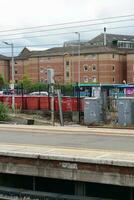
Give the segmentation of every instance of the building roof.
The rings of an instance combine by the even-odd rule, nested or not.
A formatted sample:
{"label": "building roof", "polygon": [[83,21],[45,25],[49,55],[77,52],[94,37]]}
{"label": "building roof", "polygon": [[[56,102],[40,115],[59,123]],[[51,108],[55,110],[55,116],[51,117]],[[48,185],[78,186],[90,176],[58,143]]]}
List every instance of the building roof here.
{"label": "building roof", "polygon": [[[114,34],[110,34],[106,33],[106,40],[108,44],[112,44],[113,41],[133,41],[134,43],[134,36],[130,35],[124,35]],[[103,44],[104,40],[104,33],[101,33],[101,34],[92,39],[93,40],[88,41],[88,43],[93,45],[94,44],[99,44],[99,43]]]}
{"label": "building roof", "polygon": [[[31,51],[26,48],[24,48],[17,58],[18,59],[23,59],[35,57],[44,57],[59,56],[68,55],[78,55],[78,46],[71,47],[67,46],[69,47],[59,47],[51,48],[46,50],[38,51]],[[83,44],[80,48],[80,54],[85,54],[102,53],[124,53],[124,51],[120,50],[119,50],[116,48],[114,48],[106,46],[83,46]]]}
{"label": "building roof", "polygon": [[17,55],[15,59],[26,59],[30,57],[31,53],[31,51],[27,48],[25,47],[20,53],[18,56]]}
{"label": "building roof", "polygon": [[[58,56],[62,56],[66,54],[74,55],[78,55],[78,49],[79,45],[80,44],[76,43],[73,45],[72,46],[72,42],[70,46],[69,45],[61,47],[56,47],[45,50],[32,50],[32,51],[25,47],[15,59],[26,59],[36,57],[45,57]],[[80,46],[80,54],[84,54],[103,53],[115,53],[119,54],[130,53],[134,53],[134,49],[126,49],[124,48],[122,49],[115,46],[107,45],[108,46],[103,46],[104,37],[104,33],[101,33],[101,34],[89,41],[83,45],[82,43]],[[107,44],[112,44],[113,40],[126,41],[133,41],[134,43],[134,36],[126,35],[110,34],[106,34],[107,42]],[[4,56],[3,55],[3,59],[5,59],[8,57]]]}
{"label": "building roof", "polygon": [[10,60],[10,58],[6,56],[0,54],[0,60]]}

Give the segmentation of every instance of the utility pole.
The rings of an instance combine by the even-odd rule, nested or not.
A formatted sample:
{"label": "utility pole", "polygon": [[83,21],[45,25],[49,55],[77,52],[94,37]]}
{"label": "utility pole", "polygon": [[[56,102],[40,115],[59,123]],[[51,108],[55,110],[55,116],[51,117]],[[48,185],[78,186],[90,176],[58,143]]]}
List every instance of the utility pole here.
{"label": "utility pole", "polygon": [[12,71],[11,78],[11,82],[12,96],[12,109],[14,113],[15,111],[15,100],[14,85],[15,82],[14,77],[14,47],[13,43],[3,42],[4,44],[12,46],[11,47],[11,67]]}
{"label": "utility pole", "polygon": [[80,87],[80,33],[78,32],[76,32],[74,33],[78,35],[78,44],[79,42],[78,47],[78,84]]}
{"label": "utility pole", "polygon": [[80,70],[80,33],[78,32],[76,32],[74,33],[78,35],[78,76],[77,91],[77,106],[78,116],[79,114],[78,118],[79,120],[78,120],[80,124],[80,115],[81,115],[80,110],[80,81],[81,83],[80,78],[81,75]]}
{"label": "utility pole", "polygon": [[61,126],[64,126],[63,115],[62,108],[61,97],[61,93],[59,89],[57,90],[58,98],[58,102],[60,115],[60,122]]}

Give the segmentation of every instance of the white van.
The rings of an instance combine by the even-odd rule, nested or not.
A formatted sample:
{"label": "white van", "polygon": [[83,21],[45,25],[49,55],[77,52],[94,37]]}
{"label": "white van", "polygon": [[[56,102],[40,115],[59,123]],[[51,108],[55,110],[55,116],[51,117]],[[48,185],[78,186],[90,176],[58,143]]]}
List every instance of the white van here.
{"label": "white van", "polygon": [[0,91],[0,95],[3,95],[5,93],[2,91]]}
{"label": "white van", "polygon": [[33,95],[31,96],[36,95],[48,96],[48,92],[46,91],[39,91],[37,92],[33,92],[28,95]]}

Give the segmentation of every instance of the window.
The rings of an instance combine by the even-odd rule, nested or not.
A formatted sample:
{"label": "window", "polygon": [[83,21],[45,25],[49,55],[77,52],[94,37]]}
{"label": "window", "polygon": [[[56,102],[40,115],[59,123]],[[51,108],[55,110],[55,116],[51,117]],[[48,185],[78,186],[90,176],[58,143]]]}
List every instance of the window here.
{"label": "window", "polygon": [[16,68],[15,70],[15,74],[19,73],[18,72]]}
{"label": "window", "polygon": [[88,71],[89,68],[88,65],[84,65],[83,67],[84,71]]}
{"label": "window", "polygon": [[69,65],[69,61],[66,61],[66,66]]}
{"label": "window", "polygon": [[134,64],[133,66],[133,72],[134,70]]}
{"label": "window", "polygon": [[87,83],[88,82],[88,78],[89,77],[85,76],[83,78],[84,83]]}
{"label": "window", "polygon": [[69,78],[69,71],[66,71],[66,78]]}
{"label": "window", "polygon": [[112,66],[112,71],[115,71],[115,65]]}
{"label": "window", "polygon": [[16,85],[18,82],[18,80],[15,80]]}
{"label": "window", "polygon": [[134,48],[134,42],[130,41],[118,41],[118,47],[121,48],[130,48],[128,49]]}
{"label": "window", "polygon": [[113,52],[112,56],[113,60],[115,58],[115,54]]}
{"label": "window", "polygon": [[92,82],[96,82],[96,80],[97,82],[96,77],[92,77]]}
{"label": "window", "polygon": [[47,68],[44,68],[44,73],[47,74]]}
{"label": "window", "polygon": [[40,67],[40,73],[43,73],[44,71],[43,67]]}
{"label": "window", "polygon": [[96,65],[92,65],[92,70],[95,71],[96,71]]}
{"label": "window", "polygon": [[113,77],[113,83],[115,83],[115,77]]}
{"label": "window", "polygon": [[67,81],[69,81],[70,77],[70,61],[66,61],[65,64],[65,76]]}

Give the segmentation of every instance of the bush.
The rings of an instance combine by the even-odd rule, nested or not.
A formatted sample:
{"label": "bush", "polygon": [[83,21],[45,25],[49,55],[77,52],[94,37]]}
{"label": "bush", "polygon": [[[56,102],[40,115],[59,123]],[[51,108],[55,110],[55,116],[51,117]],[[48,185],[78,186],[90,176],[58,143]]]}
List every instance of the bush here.
{"label": "bush", "polygon": [[0,101],[0,120],[3,121],[7,120],[9,118],[8,115],[8,107],[2,103]]}

